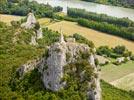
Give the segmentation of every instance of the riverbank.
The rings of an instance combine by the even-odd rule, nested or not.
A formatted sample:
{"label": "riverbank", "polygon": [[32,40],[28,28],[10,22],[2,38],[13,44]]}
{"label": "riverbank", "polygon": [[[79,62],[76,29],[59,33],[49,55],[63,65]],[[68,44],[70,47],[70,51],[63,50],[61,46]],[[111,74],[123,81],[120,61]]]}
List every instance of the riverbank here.
{"label": "riverbank", "polygon": [[[134,2],[132,1],[128,3],[126,2],[129,1],[131,0],[126,0],[126,1],[124,4],[123,1],[118,2],[120,1],[117,2],[116,0],[114,1],[108,1],[110,0],[106,1],[108,0],[104,1],[99,0],[95,1],[97,0],[92,1],[86,0],[82,0],[80,1],[92,2],[106,5],[116,6],[121,7],[134,9]],[[132,3],[131,4],[131,2],[132,2]]]}
{"label": "riverbank", "polygon": [[38,2],[38,3],[49,4],[54,7],[59,6],[63,7],[63,12],[66,13],[67,13],[67,7],[71,8],[75,8],[84,9],[87,11],[94,12],[100,14],[107,14],[108,16],[112,16],[120,18],[124,18],[122,17],[128,18],[134,21],[134,16],[133,18],[134,14],[134,9],[120,7],[107,5],[100,4],[89,2],[82,1],[78,0],[34,0]]}

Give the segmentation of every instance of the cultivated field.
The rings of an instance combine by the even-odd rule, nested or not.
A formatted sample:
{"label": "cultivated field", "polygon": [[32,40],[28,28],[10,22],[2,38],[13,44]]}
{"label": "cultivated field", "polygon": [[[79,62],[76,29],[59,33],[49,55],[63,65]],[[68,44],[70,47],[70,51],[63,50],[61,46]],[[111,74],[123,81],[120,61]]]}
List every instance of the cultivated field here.
{"label": "cultivated field", "polygon": [[23,18],[24,17],[18,16],[8,15],[0,14],[0,21],[7,23],[9,26],[10,24],[10,22],[13,21],[17,21]]}
{"label": "cultivated field", "polygon": [[119,88],[121,88],[127,90],[134,90],[134,73],[130,73],[132,74],[129,74],[119,79],[112,82],[110,83],[113,85]]}
{"label": "cultivated field", "polygon": [[128,90],[133,89],[134,91],[134,62],[130,61],[126,63],[118,66],[111,64],[107,65],[102,67],[101,74],[101,78],[110,83],[120,88]]}
{"label": "cultivated field", "polygon": [[76,25],[78,24],[74,22],[62,21],[57,23],[49,25],[48,24],[48,28],[53,30],[58,31],[59,31],[61,26],[63,33],[67,35],[71,35],[75,33],[78,33],[90,40],[94,42],[94,43],[98,48],[98,46],[107,45],[113,47],[119,45],[125,45],[129,50],[134,52],[134,42],[123,39],[122,38],[110,35],[100,32],[87,28],[79,26],[80,25]]}
{"label": "cultivated field", "polygon": [[[22,19],[23,18],[25,17],[19,16],[10,15],[0,14],[0,21],[7,23],[9,26],[10,24],[10,22],[13,21],[18,21]],[[38,20],[41,26],[46,27],[44,26],[52,24],[58,21],[53,21],[49,18],[42,18],[38,19]]]}

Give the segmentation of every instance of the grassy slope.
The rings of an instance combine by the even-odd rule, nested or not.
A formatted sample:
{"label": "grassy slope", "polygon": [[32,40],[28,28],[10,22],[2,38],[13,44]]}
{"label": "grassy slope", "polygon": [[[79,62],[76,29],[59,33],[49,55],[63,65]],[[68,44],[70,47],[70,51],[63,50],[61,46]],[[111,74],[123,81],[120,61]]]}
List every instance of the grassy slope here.
{"label": "grassy slope", "polygon": [[79,33],[81,35],[94,42],[94,43],[98,48],[98,46],[107,45],[111,47],[113,47],[119,45],[125,45],[129,50],[134,52],[134,43],[130,41],[125,40],[121,38],[114,36],[102,33],[103,32],[99,32],[94,30],[79,26],[80,25],[76,25],[78,24],[74,22],[63,21],[61,22],[49,25],[48,28],[53,29],[51,30],[59,31],[61,26],[63,33],[67,35],[71,35],[75,33]]}
{"label": "grassy slope", "polygon": [[[12,45],[12,43],[13,33],[16,31],[9,29],[8,32],[7,29],[0,31],[0,36],[1,34],[0,41],[1,45],[0,46],[0,70],[1,74],[0,81],[2,82],[0,85],[0,98],[1,100],[4,96],[5,99],[13,99],[18,98],[19,100],[22,99],[22,94],[23,96],[25,95],[30,96],[30,98],[34,97],[35,94],[36,99],[40,99],[38,98],[44,95],[45,99],[46,98],[45,96],[46,94],[46,97],[48,93],[51,94],[48,92],[44,92],[46,93],[42,92],[42,88],[40,91],[40,88],[43,87],[39,85],[41,81],[39,81],[39,78],[35,77],[35,78],[31,80],[33,81],[29,81],[32,79],[28,79],[27,78],[26,83],[25,84],[29,83],[29,82],[34,82],[34,84],[32,83],[30,83],[30,87],[27,88],[31,88],[28,90],[30,91],[34,90],[34,94],[33,92],[29,94],[29,92],[22,92],[12,91],[9,85],[11,79],[14,74],[15,71],[17,67],[18,67],[22,64],[26,62],[26,61],[30,59],[34,59],[35,58],[43,53],[43,48],[40,48],[27,45],[15,45],[17,46]],[[134,98],[126,92],[123,92],[117,89],[112,87],[112,86],[107,84],[103,82],[102,85],[103,100],[131,100]],[[20,84],[20,86],[17,86],[22,88],[25,87]],[[48,41],[45,37],[44,40]],[[41,96],[40,93],[44,93]],[[22,84],[23,83],[26,81],[23,82],[22,80]],[[53,93],[51,96],[53,97]],[[24,86],[28,87],[26,85]],[[4,35],[3,33],[4,31]],[[46,32],[45,34],[47,34]],[[43,43],[45,43],[44,41]],[[53,100],[55,100],[54,98]],[[37,86],[38,85],[40,86]]]}
{"label": "grassy slope", "polygon": [[101,100],[134,100],[134,97],[129,94],[128,93],[128,92],[118,89],[111,85],[110,85],[107,83],[103,81],[102,82],[101,86],[102,90],[102,95],[103,99]]}

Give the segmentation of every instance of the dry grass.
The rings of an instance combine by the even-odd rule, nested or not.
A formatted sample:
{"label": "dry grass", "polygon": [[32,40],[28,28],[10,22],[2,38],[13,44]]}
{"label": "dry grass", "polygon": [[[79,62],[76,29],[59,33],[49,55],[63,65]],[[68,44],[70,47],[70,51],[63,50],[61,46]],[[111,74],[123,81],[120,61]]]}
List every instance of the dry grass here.
{"label": "dry grass", "polygon": [[10,22],[13,21],[17,21],[22,19],[24,17],[18,16],[8,15],[0,14],[0,21],[7,23],[9,26],[10,24]]}
{"label": "dry grass", "polygon": [[130,51],[134,52],[134,42],[123,39],[122,38],[110,35],[100,32],[87,28],[79,26],[80,25],[76,25],[78,24],[74,22],[62,21],[54,24],[49,25],[48,28],[53,30],[58,31],[60,30],[60,27],[62,27],[63,33],[67,35],[71,35],[75,33],[79,33],[81,35],[94,42],[94,43],[98,48],[98,46],[107,45],[111,47],[113,47],[119,45],[125,45]]}
{"label": "dry grass", "polygon": [[48,25],[50,24],[51,20],[50,18],[42,18],[38,19],[38,20],[41,26]]}
{"label": "dry grass", "polygon": [[49,18],[41,18],[39,19],[38,20],[38,21],[42,27],[45,27],[49,25],[53,24],[60,21],[56,20],[53,20]]}

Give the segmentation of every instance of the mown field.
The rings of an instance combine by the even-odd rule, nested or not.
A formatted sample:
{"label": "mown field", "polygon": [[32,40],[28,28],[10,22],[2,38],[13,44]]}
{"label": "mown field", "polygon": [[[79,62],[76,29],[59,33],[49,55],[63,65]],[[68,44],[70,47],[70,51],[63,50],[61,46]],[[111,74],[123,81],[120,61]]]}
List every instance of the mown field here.
{"label": "mown field", "polygon": [[115,86],[116,86],[122,89],[129,90],[134,90],[134,62],[130,61],[126,63],[118,66],[111,64],[106,65],[101,68],[101,73],[102,71],[101,75],[101,78]]}
{"label": "mown field", "polygon": [[111,35],[110,35],[100,32],[94,30],[79,26],[78,24],[74,22],[62,21],[54,24],[48,25],[48,28],[54,30],[54,31],[58,31],[60,30],[60,26],[61,27],[64,34],[67,35],[71,35],[75,33],[79,33],[81,35],[94,42],[95,46],[100,47],[98,46],[107,45],[109,46],[112,47],[119,45],[125,45],[130,51],[134,52],[134,42],[123,39],[122,38]]}
{"label": "mown field", "polygon": [[[10,22],[13,21],[18,21],[22,19],[23,18],[25,17],[20,16],[16,16],[10,15],[0,14],[0,21],[7,23],[7,25],[10,25]],[[45,27],[47,25],[49,25],[55,23],[57,21],[53,21],[49,18],[42,18],[38,19],[38,20],[41,26],[43,25]]]}
{"label": "mown field", "polygon": [[9,26],[10,24],[10,22],[13,21],[17,21],[22,19],[24,17],[18,16],[8,15],[0,14],[0,21],[7,23]]}
{"label": "mown field", "polygon": [[132,74],[129,74],[119,79],[112,82],[110,83],[113,85],[118,87],[122,89],[129,90],[134,90],[134,73],[130,73]]}

